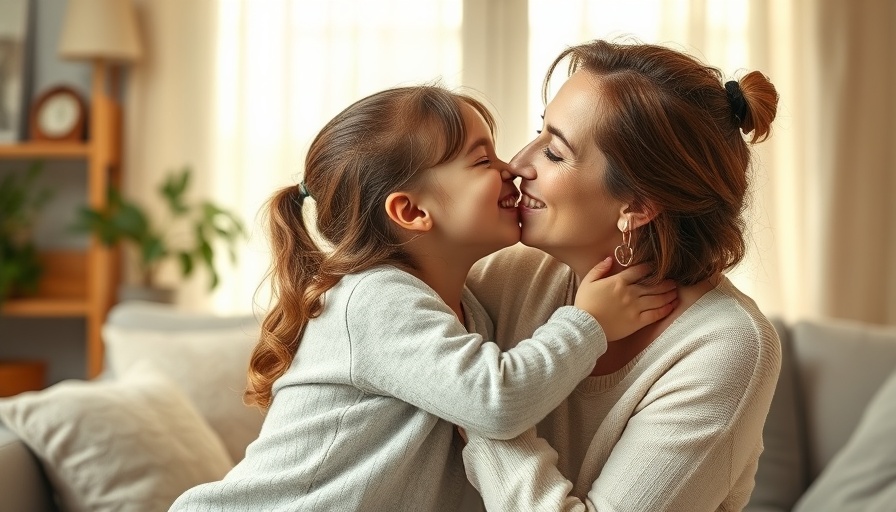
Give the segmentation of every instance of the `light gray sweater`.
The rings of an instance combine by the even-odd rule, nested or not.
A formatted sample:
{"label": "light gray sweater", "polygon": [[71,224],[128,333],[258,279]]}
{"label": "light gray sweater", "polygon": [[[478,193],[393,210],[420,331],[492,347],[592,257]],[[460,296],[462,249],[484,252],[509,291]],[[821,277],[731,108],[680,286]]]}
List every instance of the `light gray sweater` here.
{"label": "light gray sweater", "polygon": [[504,353],[491,341],[492,325],[485,312],[467,289],[462,296],[466,327],[432,289],[412,275],[387,265],[346,277],[326,294],[323,314],[309,322],[291,367],[274,385],[274,398],[258,439],[248,446],[245,458],[222,480],[191,488],[175,502],[171,511],[245,510],[250,511],[447,511],[458,510],[462,493],[467,486],[461,456],[461,444],[452,423],[494,438],[511,439],[537,423],[559,404],[592,369],[598,356],[607,348],[603,330],[590,314],[573,307],[561,307],[542,328]]}
{"label": "light gray sweater", "polygon": [[[613,374],[586,378],[567,399],[534,429],[513,440],[489,440],[472,432],[463,454],[469,476],[479,490],[489,511],[701,512],[742,510],[750,496],[762,444],[762,431],[780,370],[780,344],[774,329],[752,301],[726,279],[694,303],[628,365]],[[577,284],[571,269],[542,252],[517,245],[478,263],[470,274],[468,284],[495,321],[497,342],[506,348],[530,332],[560,305],[571,303]],[[522,281],[513,278],[519,275],[531,276]]]}

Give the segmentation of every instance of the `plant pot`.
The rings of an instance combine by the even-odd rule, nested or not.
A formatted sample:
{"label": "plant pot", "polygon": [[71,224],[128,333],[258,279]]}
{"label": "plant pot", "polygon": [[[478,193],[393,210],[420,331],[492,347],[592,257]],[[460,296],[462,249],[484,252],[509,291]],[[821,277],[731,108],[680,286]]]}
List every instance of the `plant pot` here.
{"label": "plant pot", "polygon": [[134,300],[138,300],[174,304],[175,290],[171,289],[140,286],[134,285],[121,285],[118,290],[118,301],[121,302]]}

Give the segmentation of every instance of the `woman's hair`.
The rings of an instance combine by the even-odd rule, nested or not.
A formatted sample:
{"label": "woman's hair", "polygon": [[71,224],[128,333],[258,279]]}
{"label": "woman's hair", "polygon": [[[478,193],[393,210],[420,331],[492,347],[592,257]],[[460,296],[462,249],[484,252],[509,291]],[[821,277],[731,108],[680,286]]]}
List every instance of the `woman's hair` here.
{"label": "woman's hair", "polygon": [[683,284],[693,284],[740,262],[746,252],[743,215],[751,153],[744,135],[750,135],[750,145],[767,139],[776,112],[778,95],[770,81],[760,72],[750,72],[738,81],[722,85],[722,72],[678,51],[650,44],[618,44],[597,40],[565,49],[550,66],[543,85],[543,94],[546,102],[549,81],[560,62],[569,57],[569,75],[581,70],[591,73],[602,99],[592,132],[597,146],[607,157],[605,184],[612,197],[632,202],[634,208],[656,214],[652,222],[634,232],[635,262],[652,262],[656,271],[647,281],[671,279]]}
{"label": "woman's hair", "polygon": [[[366,97],[349,106],[326,124],[313,141],[306,156],[303,187],[289,186],[277,191],[269,201],[266,213],[272,248],[272,262],[268,274],[273,295],[272,306],[264,318],[260,338],[251,356],[245,401],[266,410],[271,404],[273,382],[285,373],[297,351],[303,331],[309,320],[322,314],[324,293],[338,283],[342,276],[386,263],[414,268],[414,263],[402,246],[397,230],[386,214],[384,205],[389,193],[415,186],[422,171],[454,159],[462,149],[466,138],[466,127],[463,121],[462,104],[475,108],[494,132],[494,120],[487,108],[475,99],[430,84],[390,89]],[[302,211],[306,193],[316,202],[315,229],[329,246],[326,251],[310,235]]]}

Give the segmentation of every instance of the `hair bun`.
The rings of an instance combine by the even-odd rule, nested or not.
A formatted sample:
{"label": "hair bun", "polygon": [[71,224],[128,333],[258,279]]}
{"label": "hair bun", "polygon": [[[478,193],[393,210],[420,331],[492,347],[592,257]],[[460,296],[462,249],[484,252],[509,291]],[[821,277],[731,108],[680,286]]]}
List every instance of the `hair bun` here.
{"label": "hair bun", "polygon": [[[757,71],[752,71],[738,81],[730,81],[724,85],[734,112],[740,123],[740,127],[744,134],[753,134],[749,142],[754,144],[766,140],[770,134],[771,124],[775,118],[779,96],[774,86],[765,75]],[[732,93],[735,84],[739,93],[740,101]]]}

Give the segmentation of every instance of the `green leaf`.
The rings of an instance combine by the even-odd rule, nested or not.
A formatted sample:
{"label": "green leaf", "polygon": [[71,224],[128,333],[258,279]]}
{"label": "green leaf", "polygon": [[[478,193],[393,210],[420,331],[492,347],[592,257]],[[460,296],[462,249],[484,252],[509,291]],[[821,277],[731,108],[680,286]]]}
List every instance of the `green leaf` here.
{"label": "green leaf", "polygon": [[189,208],[185,202],[184,196],[190,180],[190,168],[184,168],[180,174],[169,174],[166,178],[160,190],[167,203],[170,210],[175,217],[179,217],[189,212]]}
{"label": "green leaf", "polygon": [[155,236],[150,236],[142,241],[141,246],[141,256],[144,268],[162,259],[167,254],[163,243],[161,239]]}
{"label": "green leaf", "polygon": [[180,251],[179,256],[181,264],[181,269],[183,277],[189,277],[192,273],[194,268],[193,259],[192,255],[188,252],[184,251]]}

